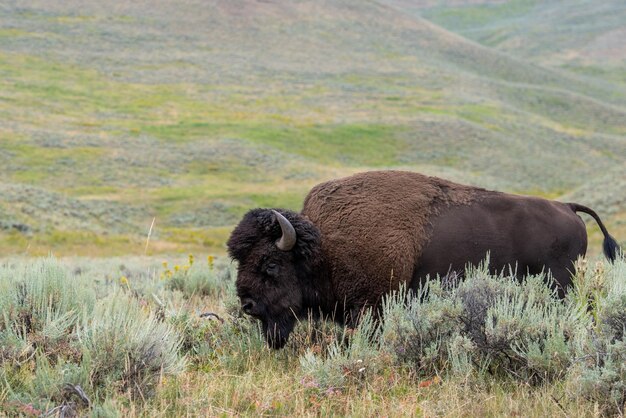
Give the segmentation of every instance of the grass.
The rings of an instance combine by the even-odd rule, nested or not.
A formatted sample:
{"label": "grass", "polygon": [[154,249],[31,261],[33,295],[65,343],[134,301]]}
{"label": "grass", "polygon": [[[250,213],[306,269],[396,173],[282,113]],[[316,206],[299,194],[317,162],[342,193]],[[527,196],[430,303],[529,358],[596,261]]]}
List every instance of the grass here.
{"label": "grass", "polygon": [[222,137],[234,138],[274,148],[287,154],[294,154],[320,163],[329,164],[378,166],[392,165],[395,161],[397,153],[402,152],[402,143],[395,139],[396,133],[400,128],[384,125],[371,125],[363,124],[295,126],[288,124],[269,124],[249,123],[242,122],[229,124],[191,123],[184,122],[174,125],[163,125],[145,128],[144,132],[163,139],[176,141],[198,139],[210,139]]}
{"label": "grass", "polygon": [[458,30],[463,30],[480,26],[485,26],[491,23],[505,20],[513,16],[529,12],[535,5],[537,1],[531,0],[517,0],[499,4],[487,4],[471,5],[468,7],[442,7],[428,12],[424,15],[445,27],[453,27]]}
{"label": "grass", "polygon": [[[405,371],[390,372],[387,376],[380,376],[369,383],[368,390],[349,389],[345,392],[327,395],[317,395],[304,388],[298,380],[284,375],[284,368],[297,366],[284,362],[261,362],[260,367],[238,376],[213,370],[211,376],[200,372],[187,374],[182,380],[162,388],[165,399],[156,401],[148,413],[158,416],[185,415],[290,415],[313,416],[323,415],[342,416],[417,416],[428,415],[457,416],[485,416],[522,415],[551,416],[563,414],[559,400],[565,395],[558,385],[551,385],[537,389],[530,389],[524,385],[493,383],[482,384],[460,379],[454,379],[427,386],[428,380],[420,381]],[[593,405],[585,402],[565,402],[565,411],[580,416],[589,416],[593,414]],[[177,393],[186,392],[186,397],[172,401],[171,392]],[[289,394],[285,393],[284,387],[292,388]],[[215,381],[223,382],[216,386]]]}
{"label": "grass", "polygon": [[[31,280],[32,301],[47,300],[41,307],[33,301],[32,318],[51,318],[33,322],[31,341],[39,341],[40,331],[55,337],[44,344],[33,346],[38,359],[22,359],[17,364],[7,361],[8,352],[1,352],[0,371],[5,378],[0,385],[0,407],[12,414],[39,414],[63,404],[83,413],[90,411],[76,399],[56,391],[67,383],[79,384],[91,401],[91,413],[113,416],[299,415],[401,416],[412,415],[475,416],[513,415],[542,416],[561,415],[593,416],[610,411],[611,404],[584,396],[577,377],[558,373],[551,378],[532,382],[494,367],[492,374],[476,369],[457,369],[444,362],[439,370],[426,371],[394,357],[392,348],[402,341],[392,339],[393,326],[413,311],[396,301],[390,309],[396,314],[381,346],[375,342],[379,334],[371,334],[372,323],[350,333],[325,322],[301,322],[286,348],[280,351],[268,349],[255,322],[242,317],[232,287],[232,268],[226,259],[195,256],[183,260],[131,259],[18,260],[0,266],[0,285],[3,290],[0,337],[4,338],[8,328],[2,326],[10,312],[12,288],[16,281]],[[553,299],[540,280],[516,287],[502,278],[490,277],[480,270],[472,270],[466,279],[506,288],[513,301],[519,296],[528,300],[527,312],[518,321],[494,320],[493,336],[505,329],[516,329],[540,339],[533,322],[537,315],[550,323],[537,327],[551,329],[556,309],[566,328],[580,321],[579,331],[586,327],[586,318],[563,317],[578,307]],[[615,267],[605,262],[579,262],[578,287],[573,300],[585,304],[595,297],[598,317],[609,324],[620,295],[625,263],[622,259]],[[125,358],[122,352],[145,354],[156,336],[167,341],[162,358],[149,355],[150,362],[160,358],[168,363],[162,369],[147,363],[131,367],[134,357]],[[430,293],[440,299],[438,303],[421,302],[420,315],[432,315],[430,323],[444,310],[453,318],[457,309],[445,310],[450,296],[435,286]],[[471,282],[456,293],[470,307],[472,298],[484,298],[486,293],[473,291]],[[340,373],[341,385],[321,383],[322,372]],[[73,340],[73,326],[60,327],[70,311],[81,335]],[[581,334],[568,343],[571,350],[588,340]],[[198,316],[199,312],[215,311],[223,321]],[[142,395],[126,386],[130,378],[141,385]],[[498,304],[518,305],[501,297],[491,309],[501,309]],[[432,359],[444,354],[440,351],[421,353]],[[58,351],[55,344],[69,344],[70,349]],[[117,350],[107,348],[115,339]],[[84,356],[71,357],[80,351]]]}
{"label": "grass", "polygon": [[142,248],[142,241],[134,236],[125,235],[102,236],[93,232],[58,230],[43,234],[39,234],[35,237],[28,237],[18,232],[4,233],[0,242],[0,249],[5,253],[11,253],[19,255],[44,256],[51,252],[58,256],[69,255],[81,255],[85,256],[97,253],[107,256],[129,253],[140,254]]}

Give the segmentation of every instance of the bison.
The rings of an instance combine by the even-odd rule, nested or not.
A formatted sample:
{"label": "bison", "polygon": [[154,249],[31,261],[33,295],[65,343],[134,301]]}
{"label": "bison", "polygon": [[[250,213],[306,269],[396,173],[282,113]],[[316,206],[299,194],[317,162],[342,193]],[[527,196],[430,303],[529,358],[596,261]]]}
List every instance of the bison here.
{"label": "bison", "polygon": [[604,235],[604,253],[608,259],[614,260],[619,248],[596,213],[585,206],[486,190],[412,172],[375,170],[315,185],[306,198],[301,213],[280,209],[253,209],[247,213],[233,231],[227,244],[230,256],[239,262],[236,286],[243,311],[261,321],[267,343],[274,348],[283,348],[299,317],[321,314],[353,327],[364,307],[378,307],[384,295],[405,283],[408,288],[416,290],[426,278],[463,271],[467,263],[478,264],[489,252],[490,270],[496,272],[513,265],[518,276],[550,271],[554,279],[551,284],[562,297],[570,286],[574,260],[586,253],[587,239],[585,224],[575,212],[586,212],[595,219]]}

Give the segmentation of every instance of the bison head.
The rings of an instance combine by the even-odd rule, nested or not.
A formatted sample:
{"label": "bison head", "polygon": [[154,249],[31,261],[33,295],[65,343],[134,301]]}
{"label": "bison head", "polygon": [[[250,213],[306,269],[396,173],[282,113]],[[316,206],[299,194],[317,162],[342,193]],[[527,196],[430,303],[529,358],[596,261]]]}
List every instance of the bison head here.
{"label": "bison head", "polygon": [[243,311],[261,321],[266,339],[269,345],[275,348],[283,347],[298,318],[302,316],[310,306],[311,295],[314,293],[312,275],[320,261],[320,235],[318,229],[309,221],[299,214],[285,210],[255,209],[248,212],[232,233],[227,243],[229,254],[239,262],[236,286]]}

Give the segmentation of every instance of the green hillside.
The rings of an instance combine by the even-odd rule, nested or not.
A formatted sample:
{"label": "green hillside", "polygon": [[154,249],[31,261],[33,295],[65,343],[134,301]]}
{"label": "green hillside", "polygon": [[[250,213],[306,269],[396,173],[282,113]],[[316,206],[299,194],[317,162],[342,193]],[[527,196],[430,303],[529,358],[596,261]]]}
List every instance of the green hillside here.
{"label": "green hillside", "polygon": [[441,1],[417,0],[384,0],[391,6],[415,16],[422,16],[469,39],[536,63],[619,84],[622,89],[626,86],[626,73],[624,66],[626,59],[626,44],[622,41],[626,35],[624,24],[626,17],[626,7],[623,2],[615,0],[596,2],[584,0],[543,2],[530,0],[496,1],[491,0],[479,1],[460,0],[453,3]]}
{"label": "green hillside", "polygon": [[[607,202],[600,210],[614,236],[625,238],[626,203],[624,182],[614,182],[626,162],[626,91],[613,62],[598,59],[583,67],[573,61],[551,63],[549,48],[536,60],[532,51],[487,41],[489,28],[507,27],[511,18],[523,20],[514,35],[532,39],[540,11],[510,2],[468,22],[454,18],[456,10],[472,9],[471,16],[489,5],[453,8],[399,1],[361,2],[354,0],[279,2],[234,0],[136,3],[114,0],[105,7],[100,2],[20,1],[0,5],[0,253],[37,254],[143,254],[150,225],[155,221],[148,252],[203,251],[220,252],[233,224],[250,207],[265,206],[299,208],[308,188],[323,180],[371,168],[403,168],[506,191],[564,198],[573,196],[581,203]],[[591,33],[590,17],[602,18],[608,5],[586,5],[588,19],[564,19],[558,21],[572,32]],[[572,48],[586,49],[585,36],[571,38]]]}

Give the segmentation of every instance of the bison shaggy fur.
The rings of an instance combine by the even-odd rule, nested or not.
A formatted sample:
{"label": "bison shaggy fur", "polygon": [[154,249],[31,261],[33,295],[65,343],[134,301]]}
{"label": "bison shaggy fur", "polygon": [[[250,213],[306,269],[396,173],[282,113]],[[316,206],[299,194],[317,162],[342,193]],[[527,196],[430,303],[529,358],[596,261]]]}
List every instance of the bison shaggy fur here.
{"label": "bison shaggy fur", "polygon": [[254,209],[248,212],[234,230],[227,244],[230,256],[238,261],[237,291],[244,312],[260,320],[268,343],[277,349],[283,346],[299,318],[319,314],[353,326],[365,307],[378,307],[383,296],[404,284],[414,290],[429,277],[462,274],[467,263],[478,264],[489,252],[490,270],[496,272],[509,267],[520,276],[549,271],[554,279],[549,283],[562,297],[570,286],[574,260],[586,253],[587,239],[585,224],[575,211],[587,212],[595,218],[605,235],[604,248],[608,259],[614,259],[618,250],[617,242],[609,235],[596,213],[584,206],[532,197],[507,194],[459,184],[438,178],[404,171],[378,171],[362,173],[316,185],[308,194],[300,213],[282,209]]}

